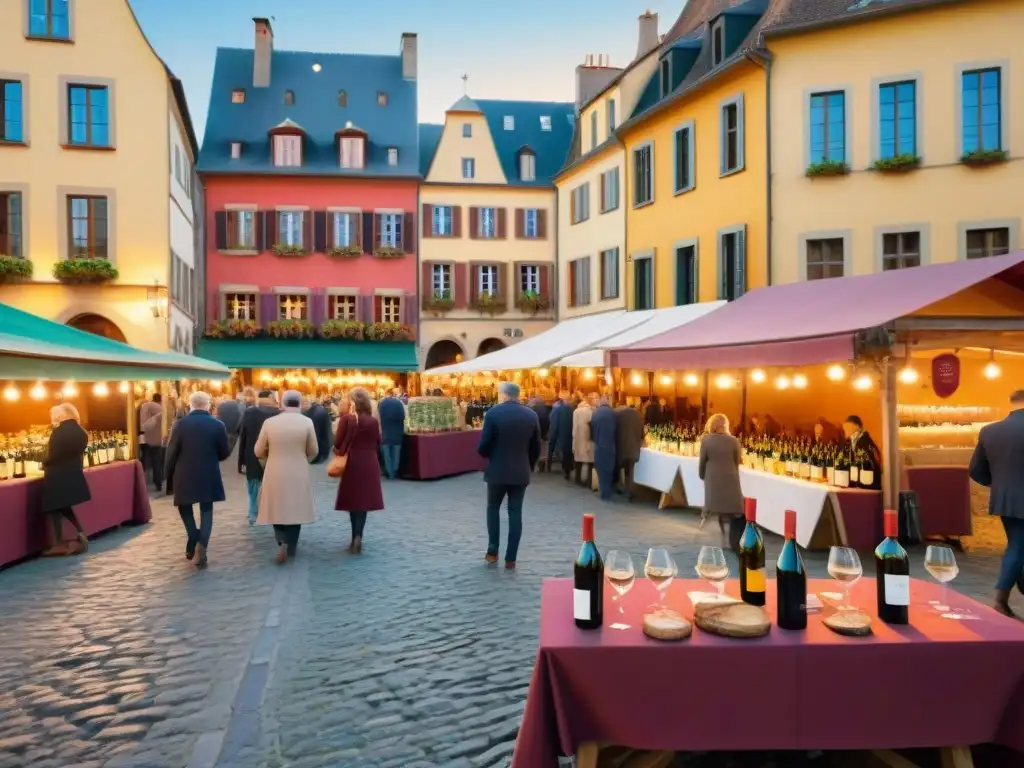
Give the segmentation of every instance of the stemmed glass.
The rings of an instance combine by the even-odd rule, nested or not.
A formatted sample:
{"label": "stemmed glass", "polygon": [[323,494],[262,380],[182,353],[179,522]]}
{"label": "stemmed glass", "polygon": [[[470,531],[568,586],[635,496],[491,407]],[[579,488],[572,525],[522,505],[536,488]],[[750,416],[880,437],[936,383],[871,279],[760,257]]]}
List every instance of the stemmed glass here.
{"label": "stemmed glass", "polygon": [[859,556],[856,550],[848,547],[832,546],[830,552],[828,564],[828,573],[841,585],[843,592],[843,602],[839,610],[853,610],[854,608],[851,603],[850,594],[853,585],[861,578],[863,571]]}
{"label": "stemmed glass", "polygon": [[617,600],[619,608],[619,614],[624,615],[622,600],[632,587],[635,579],[635,571],[630,555],[617,549],[607,553],[605,561],[605,575],[609,583],[619,595],[612,600]]}
{"label": "stemmed glass", "polygon": [[947,584],[958,576],[959,570],[953,550],[948,546],[930,545],[926,548],[925,559],[925,568],[928,572],[941,586],[941,604],[935,606],[937,610],[942,611],[943,618],[961,618],[960,614],[948,606],[947,599],[948,589]]}
{"label": "stemmed glass", "polygon": [[725,582],[729,575],[729,568],[722,548],[714,546],[702,546],[697,561],[695,569],[698,575],[711,583],[716,588],[719,602],[724,600],[724,590]]}
{"label": "stemmed glass", "polygon": [[658,608],[664,607],[664,595],[673,579],[678,573],[676,564],[666,549],[660,548],[650,548],[645,566],[645,576],[657,587],[659,594]]}

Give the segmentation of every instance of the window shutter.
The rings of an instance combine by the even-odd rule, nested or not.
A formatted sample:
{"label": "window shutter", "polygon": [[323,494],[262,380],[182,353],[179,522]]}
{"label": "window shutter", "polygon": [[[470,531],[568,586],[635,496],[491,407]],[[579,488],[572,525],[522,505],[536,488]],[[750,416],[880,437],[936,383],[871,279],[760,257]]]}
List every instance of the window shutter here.
{"label": "window shutter", "polygon": [[541,296],[547,298],[550,302],[553,298],[550,290],[553,283],[553,265],[548,264],[540,266],[539,275],[539,292]]}
{"label": "window shutter", "polygon": [[302,219],[303,237],[302,246],[306,249],[310,251],[314,250],[314,215],[309,211],[302,212]]}
{"label": "window shutter", "polygon": [[606,211],[608,208],[605,203],[606,199],[607,173],[601,173],[599,179],[600,198],[599,199],[599,211]]}
{"label": "window shutter", "polygon": [[509,271],[513,265],[506,263],[504,264],[498,263],[494,265],[497,271],[497,293],[499,298],[503,301],[506,309],[508,305],[510,296],[512,292],[509,283]]}
{"label": "window shutter", "polygon": [[469,236],[472,239],[479,239],[479,209],[476,207],[469,207],[469,225],[470,229]]}
{"label": "window shutter", "polygon": [[718,300],[725,300],[728,294],[727,277],[727,271],[725,261],[726,257],[725,250],[723,246],[723,234],[717,235],[717,257],[718,279]]}
{"label": "window shutter", "polygon": [[276,211],[265,211],[258,217],[262,222],[262,239],[257,243],[260,250],[265,251],[269,250],[273,245],[277,244],[276,221],[277,214]]}
{"label": "window shutter", "polygon": [[700,303],[699,262],[699,254],[696,246],[694,249],[694,258],[691,273],[692,295],[693,303]]}
{"label": "window shutter", "polygon": [[369,324],[375,322],[374,311],[374,296],[358,296],[358,303],[359,320],[364,323]]}
{"label": "window shutter", "polygon": [[207,308],[207,324],[209,325],[226,319],[226,309],[224,295],[222,291],[219,290],[209,291],[209,304]]}
{"label": "window shutter", "polygon": [[432,271],[433,267],[433,263],[429,261],[423,261],[421,264],[421,283],[420,290],[423,303],[423,308],[427,309],[427,304],[433,297]]}
{"label": "window shutter", "polygon": [[346,216],[350,217],[350,221],[349,225],[353,233],[355,246],[362,248],[363,241],[363,237],[362,233],[363,229],[363,224],[362,215],[359,213],[347,213]]}
{"label": "window shutter", "polygon": [[500,239],[505,239],[507,236],[507,208],[501,207],[496,209],[496,236]]}
{"label": "window shutter", "polygon": [[519,297],[523,292],[523,268],[524,266],[522,262],[514,262],[511,264],[512,270],[511,277],[512,281],[509,292],[511,295],[513,307],[515,305]]}
{"label": "window shutter", "polygon": [[403,252],[407,254],[414,253],[415,249],[416,237],[414,215],[410,212],[404,213],[403,221],[402,242]]}
{"label": "window shutter", "polygon": [[406,293],[402,298],[401,315],[402,323],[411,327],[415,326],[417,317],[415,295]]}
{"label": "window shutter", "polygon": [[433,237],[433,212],[434,206],[430,204],[423,204],[422,209],[422,238]]}
{"label": "window shutter", "polygon": [[584,259],[584,283],[583,287],[584,299],[584,304],[590,304],[591,300],[591,260],[589,256]]}
{"label": "window shutter", "polygon": [[383,297],[379,295],[375,295],[371,298],[373,299],[372,310],[372,322],[383,322]]}
{"label": "window shutter", "polygon": [[720,175],[725,173],[726,168],[727,156],[726,123],[726,111],[724,107],[720,105],[719,110],[719,167]]}
{"label": "window shutter", "polygon": [[259,297],[259,304],[257,310],[257,322],[264,327],[267,323],[278,320],[278,303],[277,296],[272,289],[263,288]]}
{"label": "window shutter", "polygon": [[461,237],[462,233],[461,229],[462,219],[462,206],[452,206],[452,237]]}
{"label": "window shutter", "polygon": [[547,239],[547,209],[537,209],[537,238],[542,239]]}
{"label": "window shutter", "polygon": [[313,289],[309,298],[309,311],[308,316],[311,323],[317,327],[324,322],[326,315],[326,302],[325,289],[320,288]]}
{"label": "window shutter", "polygon": [[[227,233],[227,211],[217,211],[215,214],[215,237],[216,249],[220,250],[224,250],[228,248]],[[6,223],[7,217],[7,213],[5,210],[0,217]]]}
{"label": "window shutter", "polygon": [[471,303],[476,300],[479,292],[479,266],[475,263],[469,263],[469,270],[468,301]]}
{"label": "window shutter", "polygon": [[737,159],[739,168],[745,168],[745,128],[744,105],[743,93],[738,96],[737,107]]}
{"label": "window shutter", "polygon": [[376,240],[375,235],[375,214],[371,212],[364,212],[362,215],[361,243],[364,253],[372,254],[375,248],[375,244]]}
{"label": "window shutter", "polygon": [[453,297],[456,309],[464,309],[468,306],[469,284],[469,265],[462,263],[455,263],[453,267],[452,277]]}
{"label": "window shutter", "polygon": [[570,193],[570,222],[574,224],[577,222],[577,194],[574,188]]}
{"label": "window shutter", "polygon": [[744,294],[746,290],[746,225],[736,234],[736,263],[734,266],[734,297],[738,298]]}
{"label": "window shutter", "polygon": [[326,211],[318,211],[313,213],[314,225],[314,237],[313,250],[320,253],[325,253],[327,250],[328,237],[327,228],[328,215]]}
{"label": "window shutter", "polygon": [[525,227],[525,209],[517,208],[514,211],[514,235],[516,239],[521,239],[524,237]]}

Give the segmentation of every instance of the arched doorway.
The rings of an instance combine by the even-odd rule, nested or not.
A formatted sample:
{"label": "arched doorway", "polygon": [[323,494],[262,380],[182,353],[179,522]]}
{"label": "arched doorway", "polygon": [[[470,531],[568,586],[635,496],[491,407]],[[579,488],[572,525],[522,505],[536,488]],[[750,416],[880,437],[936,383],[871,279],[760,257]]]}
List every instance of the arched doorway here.
{"label": "arched doorway", "polygon": [[438,341],[431,346],[428,352],[425,364],[425,368],[428,370],[435,367],[451,364],[462,360],[463,350],[456,342],[446,339]]}
{"label": "arched doorway", "polygon": [[68,326],[99,336],[127,344],[127,339],[118,326],[106,318],[96,314],[86,313],[74,317],[67,322]]}
{"label": "arched doorway", "polygon": [[501,339],[495,338],[487,338],[479,344],[477,355],[480,356],[505,348],[505,344]]}

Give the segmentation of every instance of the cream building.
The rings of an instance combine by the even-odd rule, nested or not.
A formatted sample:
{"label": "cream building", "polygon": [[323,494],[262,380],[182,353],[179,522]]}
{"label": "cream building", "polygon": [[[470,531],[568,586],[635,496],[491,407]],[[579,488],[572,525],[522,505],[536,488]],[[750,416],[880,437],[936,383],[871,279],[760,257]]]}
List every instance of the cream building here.
{"label": "cream building", "polygon": [[195,280],[197,227],[194,163],[197,147],[182,87],[147,41],[127,0],[72,0],[39,4],[23,0],[6,0],[0,6],[0,97],[4,103],[0,131],[0,255],[0,301],[35,314],[149,349],[191,351],[199,290]]}
{"label": "cream building", "polygon": [[420,190],[420,292],[419,361],[422,369],[480,356],[546,330],[556,321],[557,293],[555,220],[556,204],[552,176],[565,161],[573,130],[573,105],[565,103],[471,100],[467,95],[447,111],[444,125],[420,125],[420,163],[424,180]]}

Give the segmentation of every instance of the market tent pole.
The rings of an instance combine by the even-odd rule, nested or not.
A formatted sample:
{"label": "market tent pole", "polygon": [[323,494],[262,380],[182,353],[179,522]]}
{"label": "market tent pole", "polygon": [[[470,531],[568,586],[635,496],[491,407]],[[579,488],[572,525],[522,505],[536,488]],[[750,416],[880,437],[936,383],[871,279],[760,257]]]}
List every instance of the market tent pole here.
{"label": "market tent pole", "polygon": [[883,509],[894,509],[899,497],[900,475],[898,441],[897,393],[896,384],[896,368],[887,357],[882,364],[881,377],[882,429],[882,465],[879,469],[882,473],[883,482],[882,491]]}
{"label": "market tent pole", "polygon": [[747,373],[746,369],[741,369],[740,373],[741,379],[741,397],[740,420],[739,428],[733,430],[745,433],[747,420],[747,397],[748,393],[747,386]]}
{"label": "market tent pole", "polygon": [[138,428],[137,413],[135,405],[135,388],[130,383],[125,398],[125,405],[127,412],[126,429],[130,460],[139,458]]}
{"label": "market tent pole", "polygon": [[710,369],[703,370],[703,380],[701,400],[701,418],[698,427],[702,430],[709,416],[708,410],[709,404],[709,387]]}

